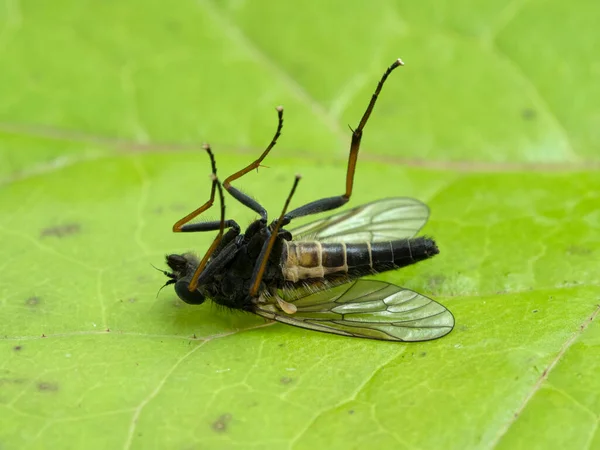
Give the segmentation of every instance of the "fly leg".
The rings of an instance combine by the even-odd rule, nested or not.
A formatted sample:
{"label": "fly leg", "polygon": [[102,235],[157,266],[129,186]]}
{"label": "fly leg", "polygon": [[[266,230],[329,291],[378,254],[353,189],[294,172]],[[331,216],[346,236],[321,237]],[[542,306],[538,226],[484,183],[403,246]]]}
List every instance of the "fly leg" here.
{"label": "fly leg", "polygon": [[[201,224],[187,224],[192,220],[205,211],[212,207],[218,182],[217,177],[217,171],[215,159],[209,144],[204,144],[203,149],[207,151],[211,162],[212,176],[212,183],[210,197],[206,203],[179,220],[172,226],[173,232],[184,232],[207,231],[213,231],[219,228],[218,224],[215,228],[208,227],[204,228],[196,226]],[[202,225],[208,225],[207,223]]]}
{"label": "fly leg", "polygon": [[[210,256],[215,257],[231,242],[240,234],[241,230],[238,224],[233,220],[224,220],[223,228],[228,230],[223,236],[220,242]],[[220,230],[221,225],[221,221],[211,221],[201,223],[187,224],[181,227],[181,232],[194,232],[215,231]]]}
{"label": "fly leg", "polygon": [[296,175],[294,181],[292,188],[287,198],[283,209],[279,219],[266,229],[266,231],[269,237],[264,243],[254,268],[251,280],[251,287],[248,294],[253,298],[257,297],[264,273],[272,250],[277,238],[288,207],[292,197],[294,194],[300,179],[300,175]]}
{"label": "fly leg", "polygon": [[[214,231],[218,230],[218,234],[200,262],[191,279],[188,286],[188,290],[192,292],[196,290],[198,286],[198,281],[210,258],[215,252],[220,253],[231,244],[233,244],[233,240],[240,234],[240,226],[234,220],[225,220],[225,206],[222,186],[217,177],[215,160],[209,145],[203,146],[211,158],[212,172],[211,176],[212,182],[211,195],[209,200],[202,206],[178,221],[173,227],[174,232],[195,232]],[[202,223],[189,224],[188,222],[212,206],[216,190],[218,190],[220,202],[220,220]],[[225,228],[229,228],[227,235],[223,236]]]}
{"label": "fly leg", "polygon": [[193,278],[191,275],[178,279],[176,275],[164,273],[171,278],[165,285],[175,284],[174,288],[178,296],[187,303],[192,304],[200,304],[204,302],[205,298],[204,294],[196,290],[198,286],[204,283],[227,265],[237,254],[242,237],[239,237],[231,242],[226,246],[222,250],[217,256],[213,256],[210,261],[198,276],[198,271],[195,272],[193,276],[196,277],[196,288],[190,289]]}
{"label": "fly leg", "polygon": [[[187,223],[211,207],[214,202],[215,192],[218,185],[220,190],[219,182],[216,174],[217,172],[215,158],[209,145],[205,144],[203,147],[209,155],[211,161],[212,173],[212,184],[210,198],[206,203],[175,223],[173,227],[173,232],[199,232],[216,231],[221,229],[221,225],[223,222],[223,229],[229,228],[228,232],[224,235],[221,241],[211,256],[216,257],[225,246],[240,234],[240,226],[233,220],[224,220],[224,215],[222,214],[221,220],[197,223]],[[224,202],[221,200],[221,207],[224,211]]]}
{"label": "fly leg", "polygon": [[261,163],[275,145],[281,133],[283,122],[283,107],[279,106],[276,108],[278,115],[278,125],[274,136],[271,142],[258,159],[242,169],[225,179],[223,186],[233,197],[241,203],[254,211],[260,215],[263,222],[266,224],[267,218],[267,211],[255,200],[237,189],[231,185],[231,182],[241,177],[254,169],[257,169]]}
{"label": "fly leg", "polygon": [[[240,243],[240,239],[234,239],[221,249],[218,255],[213,252],[213,257],[203,270],[201,272],[196,279],[196,286],[194,290],[198,287],[197,286],[213,275],[224,267],[234,258],[237,253]],[[189,284],[191,285],[194,280],[193,276]],[[191,292],[193,290],[188,287]],[[196,271],[195,276],[198,271]]]}
{"label": "fly leg", "polygon": [[293,210],[286,214],[281,225],[284,226],[290,223],[292,219],[313,214],[332,210],[340,207],[346,203],[350,198],[353,188],[353,182],[360,145],[364,128],[372,112],[378,97],[386,80],[392,71],[403,64],[402,60],[398,59],[386,70],[381,78],[362,118],[357,128],[352,131],[352,137],[347,170],[346,183],[346,190],[344,194],[338,196],[320,199],[309,203]]}

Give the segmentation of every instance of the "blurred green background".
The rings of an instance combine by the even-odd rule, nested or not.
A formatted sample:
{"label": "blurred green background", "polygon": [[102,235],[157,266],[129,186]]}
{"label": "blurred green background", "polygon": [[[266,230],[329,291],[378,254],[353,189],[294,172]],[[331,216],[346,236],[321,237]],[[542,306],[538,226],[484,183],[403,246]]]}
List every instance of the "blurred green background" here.
{"label": "blurred green background", "polygon": [[[600,5],[590,0],[552,0],[421,2],[375,0],[370,2],[208,1],[34,1],[0,0],[0,297],[0,448],[341,448],[599,448],[600,383],[596,375],[600,358],[600,329],[594,319],[600,310],[600,65],[598,61]],[[422,264],[378,277],[424,293],[451,309],[457,324],[451,335],[433,342],[402,344],[350,339],[265,323],[261,318],[181,303],[170,288],[155,294],[166,279],[149,265],[163,266],[164,254],[192,250],[202,254],[212,236],[171,234],[172,223],[205,201],[209,191],[209,164],[200,144],[212,143],[221,176],[232,173],[260,154],[274,133],[277,104],[285,105],[284,133],[263,168],[237,183],[276,215],[296,173],[304,175],[292,206],[343,191],[351,124],[355,127],[382,72],[399,56],[406,64],[391,75],[365,131],[351,206],[387,196],[411,196],[426,202],[433,211],[424,232],[436,238],[442,254]],[[228,198],[228,213],[243,225],[255,217]]]}

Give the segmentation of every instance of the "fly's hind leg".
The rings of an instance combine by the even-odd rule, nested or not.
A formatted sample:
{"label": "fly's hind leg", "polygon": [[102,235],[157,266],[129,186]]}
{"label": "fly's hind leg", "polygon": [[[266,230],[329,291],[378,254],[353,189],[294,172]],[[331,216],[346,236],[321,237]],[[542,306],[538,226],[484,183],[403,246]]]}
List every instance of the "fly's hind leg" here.
{"label": "fly's hind leg", "polygon": [[344,194],[338,196],[320,199],[309,203],[293,210],[286,214],[282,224],[284,226],[290,223],[292,219],[308,215],[332,210],[340,207],[346,203],[350,198],[353,188],[353,182],[360,145],[364,128],[372,112],[378,97],[386,80],[392,71],[403,64],[402,60],[398,59],[386,70],[381,78],[362,118],[357,128],[352,131],[352,137],[349,155],[346,180],[346,190]]}

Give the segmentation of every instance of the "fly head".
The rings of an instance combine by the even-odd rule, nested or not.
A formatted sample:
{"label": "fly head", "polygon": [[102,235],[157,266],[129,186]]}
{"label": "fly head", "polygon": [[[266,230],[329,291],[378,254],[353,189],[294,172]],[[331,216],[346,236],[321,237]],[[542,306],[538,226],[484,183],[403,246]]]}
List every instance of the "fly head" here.
{"label": "fly head", "polygon": [[176,293],[181,300],[189,304],[198,305],[202,304],[205,300],[204,294],[198,290],[190,291],[189,284],[199,263],[195,255],[187,254],[180,255],[176,254],[166,255],[166,262],[172,271],[171,273],[165,272],[165,275],[171,279],[165,285],[174,284],[174,288]]}

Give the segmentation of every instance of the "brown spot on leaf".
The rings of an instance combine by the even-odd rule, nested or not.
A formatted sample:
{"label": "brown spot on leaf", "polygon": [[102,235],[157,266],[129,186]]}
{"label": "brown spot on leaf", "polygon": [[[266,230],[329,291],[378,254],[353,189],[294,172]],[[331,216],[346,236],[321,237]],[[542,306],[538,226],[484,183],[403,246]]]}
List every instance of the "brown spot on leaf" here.
{"label": "brown spot on leaf", "polygon": [[283,377],[280,379],[280,383],[285,385],[289,384],[293,382],[293,378],[289,377]]}
{"label": "brown spot on leaf", "polygon": [[40,297],[34,296],[33,296],[26,299],[25,304],[28,306],[37,306],[41,301]]}
{"label": "brown spot on leaf", "polygon": [[77,223],[71,223],[67,224],[45,228],[41,230],[40,235],[41,238],[48,237],[54,237],[61,238],[72,235],[77,234],[81,231],[81,226]]}
{"label": "brown spot on leaf", "polygon": [[58,384],[50,382],[39,382],[37,386],[39,391],[47,391],[45,392],[58,391],[58,388],[59,390]]}
{"label": "brown spot on leaf", "polygon": [[354,414],[355,411],[353,410],[349,410],[348,413],[349,414],[351,415]]}
{"label": "brown spot on leaf", "polygon": [[226,432],[229,423],[232,419],[232,418],[231,414],[225,413],[220,416],[212,425],[213,430],[217,432]]}
{"label": "brown spot on leaf", "polygon": [[22,378],[10,378],[6,377],[4,378],[0,378],[0,387],[4,386],[2,385],[14,384],[18,385],[23,384],[29,380]]}
{"label": "brown spot on leaf", "polygon": [[571,246],[567,248],[567,254],[571,255],[586,256],[593,252],[590,248],[576,245],[571,245]]}
{"label": "brown spot on leaf", "polygon": [[14,346],[13,349],[14,351],[18,351],[22,350],[22,346],[20,345],[16,345],[18,346]]}
{"label": "brown spot on leaf", "polygon": [[537,114],[535,110],[531,108],[524,108],[521,112],[522,118],[526,120],[532,120],[536,118]]}

